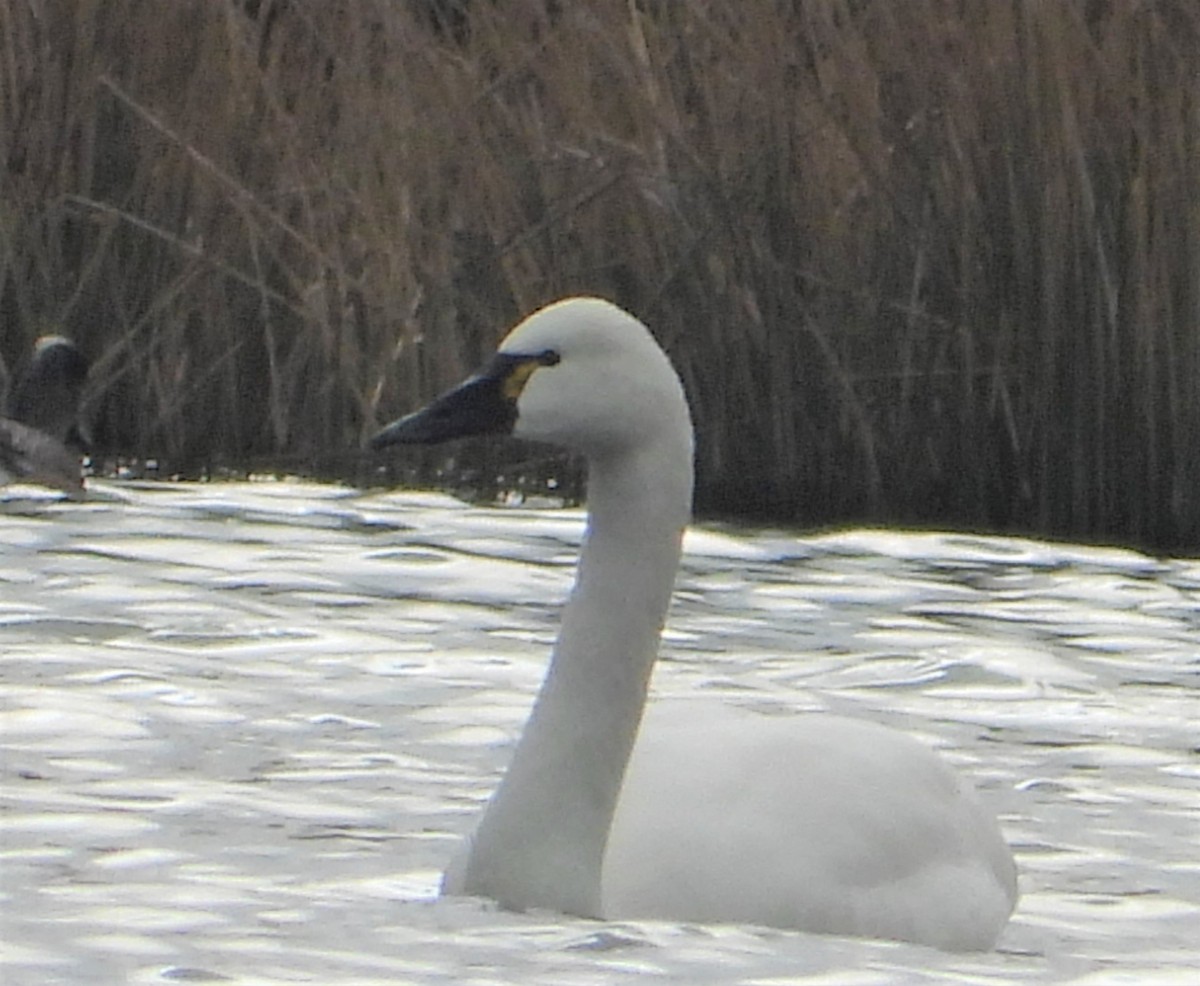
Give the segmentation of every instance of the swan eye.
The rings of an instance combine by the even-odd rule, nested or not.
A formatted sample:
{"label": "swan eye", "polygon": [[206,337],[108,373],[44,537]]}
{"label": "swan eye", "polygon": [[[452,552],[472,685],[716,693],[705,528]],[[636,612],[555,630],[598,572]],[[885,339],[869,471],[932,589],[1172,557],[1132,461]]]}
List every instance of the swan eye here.
{"label": "swan eye", "polygon": [[551,349],[547,349],[537,357],[538,364],[542,366],[554,366],[561,362],[561,355],[555,350]]}

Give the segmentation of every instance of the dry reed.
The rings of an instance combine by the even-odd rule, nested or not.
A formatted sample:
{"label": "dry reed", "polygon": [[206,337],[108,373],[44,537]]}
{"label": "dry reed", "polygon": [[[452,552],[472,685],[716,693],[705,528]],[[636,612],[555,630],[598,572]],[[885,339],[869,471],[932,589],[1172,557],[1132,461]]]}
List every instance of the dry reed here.
{"label": "dry reed", "polygon": [[[568,292],[599,292],[634,310],[653,326],[681,369],[698,419],[699,510],[813,524],[867,521],[1029,531],[1191,550],[1200,544],[1200,9],[1188,0],[1013,0],[1007,3],[867,0],[598,0],[434,0],[337,5],[293,0],[13,0],[0,10],[0,361],[10,367],[48,323],[78,338],[96,364],[90,401],[99,438],[109,452],[162,459],[181,471],[261,463],[353,473],[362,439],[378,424],[470,370],[518,315]],[[479,476],[523,467],[472,448],[453,462]]]}

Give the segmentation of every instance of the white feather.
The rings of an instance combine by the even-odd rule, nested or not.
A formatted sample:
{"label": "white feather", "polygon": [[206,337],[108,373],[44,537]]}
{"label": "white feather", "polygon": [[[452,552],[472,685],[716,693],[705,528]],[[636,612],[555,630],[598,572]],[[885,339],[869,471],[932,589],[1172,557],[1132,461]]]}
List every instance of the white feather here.
{"label": "white feather", "polygon": [[519,397],[515,435],[560,443],[587,455],[589,520],[575,589],[569,599],[547,676],[503,782],[445,877],[444,892],[486,895],[509,907],[544,907],[585,916],[752,923],[820,932],[905,940],[951,949],[982,949],[992,946],[1016,902],[1015,866],[996,821],[940,758],[910,738],[876,724],[811,713],[768,717],[713,705],[661,703],[641,718],[689,513],[692,487],[692,428],[680,380],[647,329],[628,313],[597,299],[570,299],[533,314],[507,337],[500,350],[517,356],[556,352],[560,360],[535,371]]}

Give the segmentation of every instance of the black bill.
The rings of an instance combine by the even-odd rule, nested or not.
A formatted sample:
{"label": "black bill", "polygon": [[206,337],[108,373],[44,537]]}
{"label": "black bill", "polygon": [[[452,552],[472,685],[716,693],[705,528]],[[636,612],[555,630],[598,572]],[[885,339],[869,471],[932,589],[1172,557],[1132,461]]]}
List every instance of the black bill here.
{"label": "black bill", "polygon": [[509,434],[517,420],[517,399],[524,381],[538,364],[537,358],[498,354],[486,368],[460,385],[443,394],[425,407],[387,425],[370,440],[371,448],[378,449],[397,444],[434,444],[457,438],[488,434]]}

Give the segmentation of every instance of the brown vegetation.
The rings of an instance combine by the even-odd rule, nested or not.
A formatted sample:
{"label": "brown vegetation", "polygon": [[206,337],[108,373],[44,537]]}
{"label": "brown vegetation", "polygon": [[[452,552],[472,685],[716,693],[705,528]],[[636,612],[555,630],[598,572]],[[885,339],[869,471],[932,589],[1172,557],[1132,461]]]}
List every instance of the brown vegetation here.
{"label": "brown vegetation", "polygon": [[48,323],[79,340],[94,363],[92,408],[107,449],[190,467],[276,461],[301,469],[357,447],[374,426],[470,370],[518,315],[568,293],[601,293],[632,309],[657,331],[683,373],[699,423],[699,509],[813,523],[879,521],[1012,529],[1194,549],[1200,541],[1200,10],[1193,0],[789,0],[435,0],[336,4],[295,0],[12,0],[0,6],[0,357],[10,365]]}

